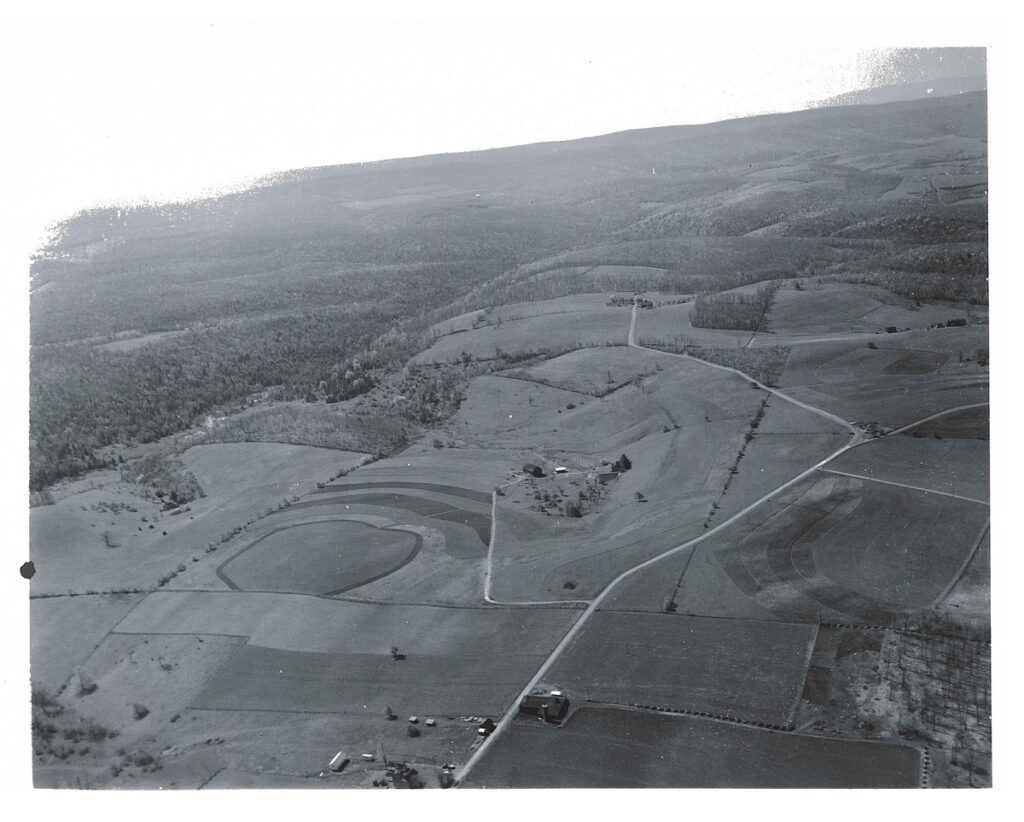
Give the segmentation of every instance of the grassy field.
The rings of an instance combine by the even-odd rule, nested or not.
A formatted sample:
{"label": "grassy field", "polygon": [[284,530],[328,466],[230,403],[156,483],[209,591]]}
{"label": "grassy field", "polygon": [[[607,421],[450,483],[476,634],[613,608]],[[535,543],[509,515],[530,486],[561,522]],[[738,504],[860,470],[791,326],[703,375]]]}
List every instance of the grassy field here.
{"label": "grassy field", "polygon": [[354,714],[365,718],[383,716],[387,704],[404,717],[410,715],[447,717],[500,715],[518,692],[517,684],[524,680],[542,660],[534,654],[500,654],[481,659],[455,652],[442,658],[418,654],[413,650],[405,661],[395,662],[386,652],[337,654],[290,651],[247,644],[236,652],[208,683],[192,707],[207,709],[236,709],[309,713]]}
{"label": "grassy field", "polygon": [[95,472],[84,478],[67,483],[56,504],[32,508],[30,516],[31,554],[38,571],[32,581],[32,595],[114,591],[122,589],[153,588],[160,578],[203,552],[208,543],[220,541],[231,530],[271,511],[286,500],[315,490],[317,482],[329,479],[344,468],[356,466],[363,455],[308,447],[253,443],[197,446],[186,451],[181,459],[198,479],[207,496],[190,503],[187,510],[164,511],[156,501],[143,499],[113,471]]}
{"label": "grassy field", "polygon": [[746,331],[702,328],[693,326],[691,319],[695,304],[691,302],[679,304],[659,306],[653,309],[640,311],[636,326],[636,339],[643,344],[652,340],[682,339],[689,343],[709,347],[738,348],[746,345],[752,336],[752,332]]}
{"label": "grassy field", "polygon": [[[662,364],[656,355],[630,348],[586,348],[570,352],[522,370],[521,376],[550,386],[597,397],[606,395],[637,379],[654,374]],[[520,371],[515,369],[509,373],[520,377]]]}
{"label": "grassy field", "polygon": [[223,579],[236,589],[274,591],[328,595],[342,593],[393,572],[413,559],[419,549],[421,540],[417,535],[397,529],[385,529],[347,520],[333,520],[285,527],[259,539],[224,563],[218,570]]}
{"label": "grassy field", "polygon": [[147,597],[118,628],[125,633],[151,633],[174,628],[175,632],[199,634],[212,633],[247,636],[252,644],[275,649],[320,653],[387,654],[394,644],[410,656],[429,656],[441,660],[453,654],[487,663],[496,641],[512,655],[542,654],[560,638],[576,616],[574,609],[546,608],[523,610],[491,608],[457,608],[423,605],[397,605],[331,600],[303,595],[237,592],[157,592]]}
{"label": "grassy field", "polygon": [[817,626],[736,619],[713,619],[667,614],[600,611],[591,619],[545,678],[567,692],[571,699],[614,704],[651,706],[669,710],[698,712],[779,726],[789,725],[803,686],[804,677]]}
{"label": "grassy field", "polygon": [[491,748],[471,775],[466,787],[571,788],[705,788],[709,787],[758,788],[847,788],[870,787],[912,788],[920,785],[921,756],[914,747],[772,732],[692,717],[670,716],[607,708],[583,708],[574,714],[563,729],[543,727],[536,723],[514,723],[508,733]]}
{"label": "grassy field", "polygon": [[30,600],[31,675],[34,686],[55,692],[63,688],[77,666],[81,664],[106,635],[143,597],[138,594],[112,594],[71,597],[55,597]]}
{"label": "grassy field", "polygon": [[874,422],[886,427],[895,428],[956,406],[985,402],[988,398],[988,369],[976,363],[974,351],[988,345],[988,329],[984,324],[877,336],[871,339],[828,341],[804,345],[793,345],[779,386],[798,399],[829,411],[851,421]]}
{"label": "grassy field", "polygon": [[829,466],[832,469],[886,482],[893,482],[985,501],[989,500],[989,446],[986,440],[970,438],[965,439],[955,438],[915,437],[907,434],[882,439],[867,443],[843,455]]}
{"label": "grassy field", "polygon": [[956,307],[931,303],[915,305],[914,301],[874,286],[840,283],[812,283],[803,286],[801,290],[783,287],[777,292],[770,311],[769,321],[772,332],[769,337],[799,337],[856,332],[880,332],[891,326],[903,329],[921,329],[937,323],[945,323],[952,319],[966,319],[979,313],[967,307]]}
{"label": "grassy field", "polygon": [[451,362],[459,359],[464,352],[480,360],[495,359],[498,349],[507,354],[549,351],[559,352],[587,346],[625,345],[629,322],[629,308],[607,306],[608,294],[595,295],[586,294],[563,299],[505,306],[486,316],[474,313],[473,319],[454,325],[450,323],[444,328],[460,330],[440,337],[427,349],[412,360],[417,363]]}

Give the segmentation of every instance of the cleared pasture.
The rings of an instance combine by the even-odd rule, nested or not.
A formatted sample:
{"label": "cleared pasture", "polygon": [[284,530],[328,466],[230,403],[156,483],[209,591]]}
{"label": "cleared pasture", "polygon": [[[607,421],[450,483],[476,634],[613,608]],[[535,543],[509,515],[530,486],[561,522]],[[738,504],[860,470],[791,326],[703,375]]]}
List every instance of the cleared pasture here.
{"label": "cleared pasture", "polygon": [[622,346],[626,345],[630,316],[628,308],[604,306],[608,295],[599,295],[600,305],[591,301],[582,305],[567,301],[550,301],[553,305],[521,304],[522,315],[510,315],[499,323],[497,318],[463,332],[440,337],[430,347],[412,359],[419,364],[456,361],[465,352],[480,360],[495,359],[499,350],[507,354],[550,351],[558,352],[589,346]]}
{"label": "cleared pasture", "polygon": [[[388,484],[396,481],[424,483],[444,487],[444,493],[459,493],[448,489],[463,489],[467,487],[486,493],[505,478],[512,467],[519,468],[523,461],[520,454],[503,452],[499,447],[490,447],[485,443],[478,447],[469,444],[458,449],[410,448],[400,455],[364,466],[351,479],[361,482]],[[347,485],[346,479],[339,481],[339,485]]]}
{"label": "cleared pasture", "polygon": [[332,600],[303,595],[228,591],[224,592],[157,592],[149,595],[117,628],[122,633],[150,633],[167,632],[197,634],[214,633],[247,636],[251,644],[284,650],[340,654],[380,654],[389,658],[389,649],[393,645],[412,656],[433,657],[441,668],[445,659],[455,656],[489,659],[497,646],[510,656],[546,655],[580,613],[572,608],[507,609],[490,607],[461,608],[430,605],[387,604]]}
{"label": "cleared pasture", "polygon": [[63,687],[78,665],[82,663],[107,634],[143,597],[138,594],[113,594],[63,597],[34,598],[30,600],[30,634],[31,676],[33,684],[51,691],[56,691]]}
{"label": "cleared pasture", "polygon": [[831,469],[886,482],[892,482],[984,501],[989,500],[989,445],[985,439],[941,439],[898,435],[875,440],[864,444],[844,454],[828,466]]}
{"label": "cleared pasture", "polygon": [[283,526],[256,540],[221,565],[217,573],[232,587],[238,589],[333,595],[353,589],[393,572],[415,558],[422,541],[418,535],[394,528],[378,528],[348,519]]}
{"label": "cleared pasture", "polygon": [[805,285],[800,291],[794,288],[780,288],[775,295],[769,317],[769,326],[773,332],[797,336],[849,332],[870,332],[882,330],[890,326],[901,328],[925,328],[930,325],[955,319],[967,319],[970,313],[965,309],[933,304],[915,305],[912,301],[875,286],[839,283]]}
{"label": "cleared pasture", "polygon": [[668,710],[692,711],[781,726],[789,724],[803,687],[806,669],[817,626],[760,620],[718,619],[667,614],[598,611],[545,676],[575,699],[617,704],[654,706]]}
{"label": "cleared pasture", "polygon": [[67,484],[67,494],[55,504],[30,509],[31,556],[38,570],[31,583],[33,595],[42,594],[148,588],[183,562],[191,566],[191,556],[201,555],[208,543],[219,541],[227,532],[265,514],[287,499],[315,490],[317,482],[327,480],[343,468],[357,466],[363,455],[320,448],[260,443],[235,443],[196,446],[185,452],[181,460],[197,478],[207,495],[190,503],[188,511],[172,514],[157,504],[139,497],[113,472],[94,473]]}
{"label": "cleared pasture", "polygon": [[[110,633],[82,667],[98,687],[92,694],[77,696],[77,707],[104,725],[119,730],[122,737],[121,744],[131,744],[159,734],[175,715],[180,715],[202,691],[207,680],[227,662],[244,641],[241,636],[201,635],[188,636],[157,634],[146,635]],[[146,707],[146,715],[137,719],[133,707],[137,704]]]}
{"label": "cleared pasture", "polygon": [[989,384],[987,376],[969,375],[940,375],[913,376],[892,376],[799,386],[788,386],[783,382],[782,389],[797,399],[828,411],[853,422],[874,422],[888,428],[898,428],[952,407],[985,402],[989,400]]}
{"label": "cleared pasture", "polygon": [[664,357],[632,348],[621,347],[604,349],[580,349],[545,361],[523,370],[527,378],[558,388],[595,396],[603,396],[636,379],[653,374],[664,366]]}
{"label": "cleared pasture", "polygon": [[736,330],[700,328],[693,325],[691,317],[695,306],[694,302],[658,306],[652,309],[638,311],[636,326],[636,340],[641,344],[649,344],[660,341],[682,340],[703,346],[733,348],[743,347],[751,340],[752,332]]}
{"label": "cleared pasture", "polygon": [[[430,328],[436,335],[458,334],[477,328],[485,327],[495,324],[500,320],[502,324],[530,317],[586,311],[601,311],[607,308],[608,292],[575,294],[546,300],[537,300],[507,304],[486,309],[474,310],[440,322]],[[543,273],[537,279],[545,279]],[[582,267],[574,270],[583,271]]]}
{"label": "cleared pasture", "polygon": [[514,722],[469,774],[465,787],[570,788],[863,788],[870,787],[915,788],[920,786],[921,756],[917,749],[904,745],[845,740],[756,729],[694,717],[673,716],[620,709],[584,707],[574,713],[563,728],[542,727],[539,723]]}
{"label": "cleared pasture", "polygon": [[543,658],[536,654],[495,654],[477,658],[454,652],[442,658],[420,655],[410,646],[407,659],[396,662],[385,652],[336,654],[289,651],[246,644],[217,671],[193,703],[195,709],[281,711],[308,713],[351,714],[368,718],[382,716],[386,705],[401,706],[405,715],[456,717],[465,715],[496,716],[502,713]]}

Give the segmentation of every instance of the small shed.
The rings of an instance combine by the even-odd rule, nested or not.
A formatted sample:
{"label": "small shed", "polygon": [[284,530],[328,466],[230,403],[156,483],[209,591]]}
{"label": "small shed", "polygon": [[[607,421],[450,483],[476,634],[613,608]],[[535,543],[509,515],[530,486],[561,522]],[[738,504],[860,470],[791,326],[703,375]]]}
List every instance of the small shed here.
{"label": "small shed", "polygon": [[558,466],[554,469],[556,474],[563,474],[568,473],[569,469],[564,466]]}
{"label": "small shed", "polygon": [[545,473],[542,467],[532,463],[527,463],[523,465],[523,473],[536,477],[544,477]]}
{"label": "small shed", "polygon": [[491,718],[487,718],[478,726],[478,734],[482,739],[487,737],[496,729],[496,724]]}

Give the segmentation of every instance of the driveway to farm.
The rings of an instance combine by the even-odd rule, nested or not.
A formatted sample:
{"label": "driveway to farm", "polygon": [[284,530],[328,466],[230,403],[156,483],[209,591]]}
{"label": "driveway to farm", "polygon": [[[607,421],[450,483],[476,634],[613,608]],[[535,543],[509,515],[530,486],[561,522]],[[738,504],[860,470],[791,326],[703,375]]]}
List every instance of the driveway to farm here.
{"label": "driveway to farm", "polygon": [[[629,329],[628,346],[700,363],[708,367],[731,372],[781,399],[839,424],[851,431],[851,439],[832,454],[771,491],[697,538],[681,544],[624,571],[614,579],[590,602],[583,613],[549,655],[507,710],[491,733],[479,746],[455,775],[457,785],[463,783],[467,775],[497,738],[506,730],[516,714],[521,700],[528,695],[580,632],[610,593],[622,582],[638,572],[672,556],[692,548],[733,524],[764,503],[806,478],[851,449],[868,441],[861,431],[848,422],[828,412],[795,399],[781,391],[767,386],[739,370],[710,363],[688,355],[662,351],[639,345],[635,338],[638,305],[634,299]],[[489,590],[494,534],[494,522],[492,517],[492,535],[488,556],[486,590]],[[904,430],[943,414],[937,414],[911,424],[899,430]],[[543,603],[516,603],[520,605],[539,605]],[[948,409],[944,414],[961,409]],[[497,503],[495,494],[491,506]]]}

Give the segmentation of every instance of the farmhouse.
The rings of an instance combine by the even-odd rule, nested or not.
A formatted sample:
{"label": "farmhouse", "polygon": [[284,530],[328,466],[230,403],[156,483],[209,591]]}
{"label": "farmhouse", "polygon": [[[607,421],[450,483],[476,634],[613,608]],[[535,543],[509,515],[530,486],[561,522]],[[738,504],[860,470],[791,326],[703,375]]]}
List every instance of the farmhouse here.
{"label": "farmhouse", "polygon": [[553,692],[549,694],[531,694],[524,697],[519,706],[519,716],[535,716],[544,721],[555,724],[560,723],[568,711],[569,705],[569,699],[560,692]]}
{"label": "farmhouse", "polygon": [[545,477],[545,472],[541,467],[532,463],[527,463],[523,465],[523,473],[536,477]]}

